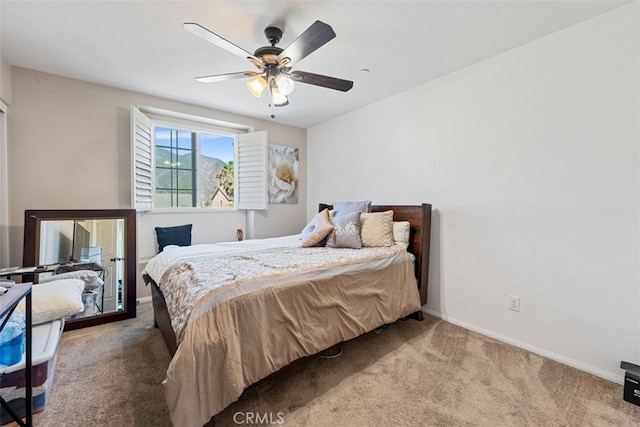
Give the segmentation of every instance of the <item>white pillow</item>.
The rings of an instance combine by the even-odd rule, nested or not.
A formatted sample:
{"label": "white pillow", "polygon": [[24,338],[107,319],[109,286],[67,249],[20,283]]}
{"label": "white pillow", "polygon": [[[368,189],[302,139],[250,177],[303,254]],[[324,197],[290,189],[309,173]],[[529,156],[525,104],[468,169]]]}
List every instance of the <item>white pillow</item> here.
{"label": "white pillow", "polygon": [[[82,301],[82,293],[85,287],[85,281],[78,279],[62,279],[40,284],[34,284],[32,288],[32,324],[37,324],[44,323],[63,318],[76,314],[84,310],[84,305]],[[24,298],[17,306],[15,311],[24,315],[25,311],[24,304]]]}
{"label": "white pillow", "polygon": [[394,243],[401,246],[405,249],[407,249],[409,244],[410,232],[410,225],[409,221],[393,221],[393,237]]}
{"label": "white pillow", "polygon": [[302,236],[302,247],[311,247],[320,244],[325,237],[327,237],[334,227],[329,219],[328,209],[325,209],[318,213],[314,217],[301,232]]}

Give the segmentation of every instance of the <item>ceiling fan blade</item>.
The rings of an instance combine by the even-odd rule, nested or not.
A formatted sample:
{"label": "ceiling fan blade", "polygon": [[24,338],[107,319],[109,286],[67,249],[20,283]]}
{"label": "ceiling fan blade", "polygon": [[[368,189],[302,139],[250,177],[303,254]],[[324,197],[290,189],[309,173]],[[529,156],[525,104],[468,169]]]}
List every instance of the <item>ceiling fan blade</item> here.
{"label": "ceiling fan blade", "polygon": [[350,81],[328,76],[301,71],[294,71],[289,74],[294,81],[314,85],[337,90],[345,92],[350,90],[353,86],[353,81]]}
{"label": "ceiling fan blade", "polygon": [[254,55],[225,39],[196,23],[183,23],[183,29],[231,53],[243,58],[254,58]]}
{"label": "ceiling fan blade", "polygon": [[336,37],[336,35],[331,26],[321,21],[316,21],[308,28],[286,48],[278,55],[278,60],[279,62],[286,58],[290,58],[290,65],[298,62],[331,40]]}
{"label": "ceiling fan blade", "polygon": [[262,73],[251,71],[247,71],[245,72],[240,72],[223,74],[206,76],[196,77],[196,80],[200,82],[207,83],[217,82],[237,79],[249,77],[254,77],[259,75]]}

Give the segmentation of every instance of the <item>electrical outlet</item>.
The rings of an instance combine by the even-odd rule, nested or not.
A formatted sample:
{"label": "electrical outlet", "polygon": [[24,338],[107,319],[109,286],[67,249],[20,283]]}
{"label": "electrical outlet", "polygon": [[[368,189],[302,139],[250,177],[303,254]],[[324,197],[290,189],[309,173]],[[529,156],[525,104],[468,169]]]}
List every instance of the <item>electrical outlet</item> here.
{"label": "electrical outlet", "polygon": [[509,309],[515,311],[519,312],[520,310],[520,297],[512,295],[510,295],[509,298]]}

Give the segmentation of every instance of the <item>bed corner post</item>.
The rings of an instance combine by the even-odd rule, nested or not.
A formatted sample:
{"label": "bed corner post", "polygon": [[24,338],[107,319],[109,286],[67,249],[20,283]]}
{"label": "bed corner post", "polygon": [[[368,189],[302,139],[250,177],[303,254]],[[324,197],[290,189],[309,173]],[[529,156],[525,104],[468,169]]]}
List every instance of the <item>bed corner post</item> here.
{"label": "bed corner post", "polygon": [[420,267],[419,276],[419,285],[421,304],[424,305],[427,303],[427,297],[429,274],[430,250],[430,238],[432,210],[432,204],[422,203],[422,217],[421,230],[422,230],[420,242],[421,249],[420,253],[421,257],[419,261]]}

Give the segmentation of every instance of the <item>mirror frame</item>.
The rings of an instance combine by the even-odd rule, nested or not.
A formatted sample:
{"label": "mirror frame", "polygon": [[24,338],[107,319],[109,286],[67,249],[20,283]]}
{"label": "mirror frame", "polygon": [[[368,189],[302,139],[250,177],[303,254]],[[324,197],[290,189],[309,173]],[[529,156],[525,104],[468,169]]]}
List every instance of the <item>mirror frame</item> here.
{"label": "mirror frame", "polygon": [[[113,209],[109,210],[25,210],[23,261],[23,266],[37,266],[36,260],[39,253],[40,222],[44,220],[124,219],[125,241],[124,255],[125,297],[123,310],[76,319],[66,320],[64,330],[72,330],[136,317],[136,290],[137,286],[136,279],[137,264],[136,247],[136,211],[132,209]],[[33,275],[25,276],[23,281],[33,281]]]}

